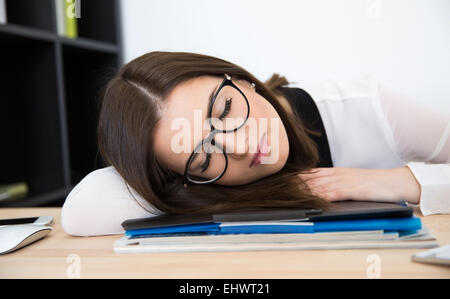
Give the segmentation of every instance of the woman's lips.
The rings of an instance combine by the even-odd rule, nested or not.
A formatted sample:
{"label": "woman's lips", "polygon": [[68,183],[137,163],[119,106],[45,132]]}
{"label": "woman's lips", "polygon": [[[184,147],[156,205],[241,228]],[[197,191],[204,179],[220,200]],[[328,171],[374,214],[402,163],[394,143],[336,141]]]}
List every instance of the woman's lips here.
{"label": "woman's lips", "polygon": [[249,167],[252,168],[260,164],[263,157],[268,155],[270,151],[270,145],[268,144],[267,137],[267,133],[263,133],[265,134],[261,137],[260,143],[258,144],[257,151],[253,157]]}

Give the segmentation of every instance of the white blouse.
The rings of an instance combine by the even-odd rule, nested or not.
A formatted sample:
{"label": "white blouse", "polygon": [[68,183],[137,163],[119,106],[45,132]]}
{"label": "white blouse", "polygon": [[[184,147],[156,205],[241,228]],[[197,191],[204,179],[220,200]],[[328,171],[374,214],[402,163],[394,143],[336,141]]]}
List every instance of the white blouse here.
{"label": "white blouse", "polygon": [[[381,85],[374,76],[364,76],[354,80],[328,80],[316,85],[289,85],[302,88],[310,94],[317,105],[322,118],[329,142],[333,165],[337,167],[376,168],[392,168],[408,165],[421,187],[420,208],[424,216],[439,213],[450,213],[450,111],[438,111],[419,102],[407,98]],[[161,213],[142,198],[126,183],[112,166],[92,171],[71,191],[63,205],[61,218],[63,230],[70,235],[85,236],[119,234],[124,232],[120,224],[126,219],[147,217]]]}

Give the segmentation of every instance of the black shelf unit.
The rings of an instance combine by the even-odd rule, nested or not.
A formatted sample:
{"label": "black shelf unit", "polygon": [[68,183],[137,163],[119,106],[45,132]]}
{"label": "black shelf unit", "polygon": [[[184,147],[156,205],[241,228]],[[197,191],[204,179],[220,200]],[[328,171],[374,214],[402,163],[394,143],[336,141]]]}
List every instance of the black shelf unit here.
{"label": "black shelf unit", "polygon": [[28,197],[20,200],[0,202],[0,207],[53,206],[60,206],[69,192],[88,173],[103,166],[96,143],[96,128],[98,116],[99,98],[102,89],[123,63],[120,11],[120,4],[118,0],[84,0],[81,4],[81,18],[77,19],[78,31],[78,38],[74,39],[57,35],[55,4],[55,0],[6,0],[7,24],[0,24],[0,109],[3,113],[0,119],[0,136],[2,143],[0,150],[0,185],[25,181],[29,188]]}

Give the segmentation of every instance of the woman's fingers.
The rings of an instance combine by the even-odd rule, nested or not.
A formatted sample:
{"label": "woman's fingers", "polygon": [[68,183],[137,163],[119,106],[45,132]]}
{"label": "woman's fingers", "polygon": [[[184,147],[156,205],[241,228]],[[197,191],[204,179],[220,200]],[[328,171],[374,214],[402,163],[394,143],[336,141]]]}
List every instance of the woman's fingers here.
{"label": "woman's fingers", "polygon": [[347,200],[353,200],[358,198],[357,193],[355,193],[355,189],[353,188],[344,188],[342,189],[336,189],[328,191],[324,193],[320,193],[319,197],[320,196],[331,202]]}
{"label": "woman's fingers", "polygon": [[314,178],[310,179],[305,182],[311,189],[322,188],[330,187],[336,185],[341,185],[339,179],[339,178],[332,176],[325,176],[327,177],[322,177]]}
{"label": "woman's fingers", "polygon": [[344,181],[337,181],[332,183],[313,186],[314,187],[310,187],[312,193],[316,194],[320,196],[321,196],[328,193],[332,193],[333,197],[339,197],[337,198],[347,197],[351,195],[355,198],[356,198],[360,191],[359,192],[359,187]]}
{"label": "woman's fingers", "polygon": [[[349,178],[346,174],[348,172],[353,170],[346,168],[348,169],[334,168],[316,168],[311,170],[311,173],[303,173],[299,175],[305,182],[311,190],[312,193],[316,195],[324,198],[330,201],[338,201],[358,198],[360,192],[359,185],[354,180]],[[356,172],[355,174],[357,178]]]}
{"label": "woman's fingers", "polygon": [[317,192],[322,193],[331,192],[335,190],[351,187],[349,185],[340,183],[338,182],[333,183],[316,185],[313,185],[312,188],[309,184],[311,190]]}
{"label": "woman's fingers", "polygon": [[[420,188],[409,170],[404,167],[389,169],[372,169],[352,168],[334,167],[332,168],[315,168],[310,170],[309,173],[300,173],[299,176],[307,185],[314,194],[332,201],[347,200],[386,201],[395,202],[402,201],[406,199],[411,202],[418,202],[420,197]],[[397,186],[407,186],[401,189]],[[411,190],[411,192],[406,192],[403,190]]]}
{"label": "woman's fingers", "polygon": [[312,169],[306,173],[304,172],[299,174],[299,175],[302,179],[306,181],[311,179],[321,177],[333,175],[335,174],[335,169],[333,168],[314,168]]}

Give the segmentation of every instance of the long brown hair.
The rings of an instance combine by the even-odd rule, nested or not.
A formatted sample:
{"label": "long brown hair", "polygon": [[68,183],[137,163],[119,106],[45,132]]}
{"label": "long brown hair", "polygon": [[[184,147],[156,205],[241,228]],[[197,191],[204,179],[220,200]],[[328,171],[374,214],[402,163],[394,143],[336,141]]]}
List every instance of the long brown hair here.
{"label": "long brown hair", "polygon": [[[124,65],[117,74],[107,85],[103,93],[97,132],[99,151],[106,164],[112,165],[130,186],[143,198],[156,208],[164,213],[171,214],[214,213],[234,210],[272,207],[277,208],[327,208],[327,201],[311,193],[307,185],[296,175],[315,167],[319,158],[316,146],[308,134],[314,133],[305,127],[298,115],[289,113],[277,99],[278,88],[288,83],[286,79],[275,74],[264,84],[243,68],[225,60],[207,55],[184,52],[165,52],[157,51],[145,54]],[[234,79],[255,82],[257,92],[271,103],[278,113],[286,129],[290,146],[290,152],[285,166],[278,172],[248,184],[237,186],[228,186],[216,184],[202,185],[190,185],[184,189],[181,175],[162,166],[158,161],[153,150],[153,130],[160,117],[160,108],[167,96],[178,84],[193,78],[206,75],[222,77],[224,73],[228,74]]]}

